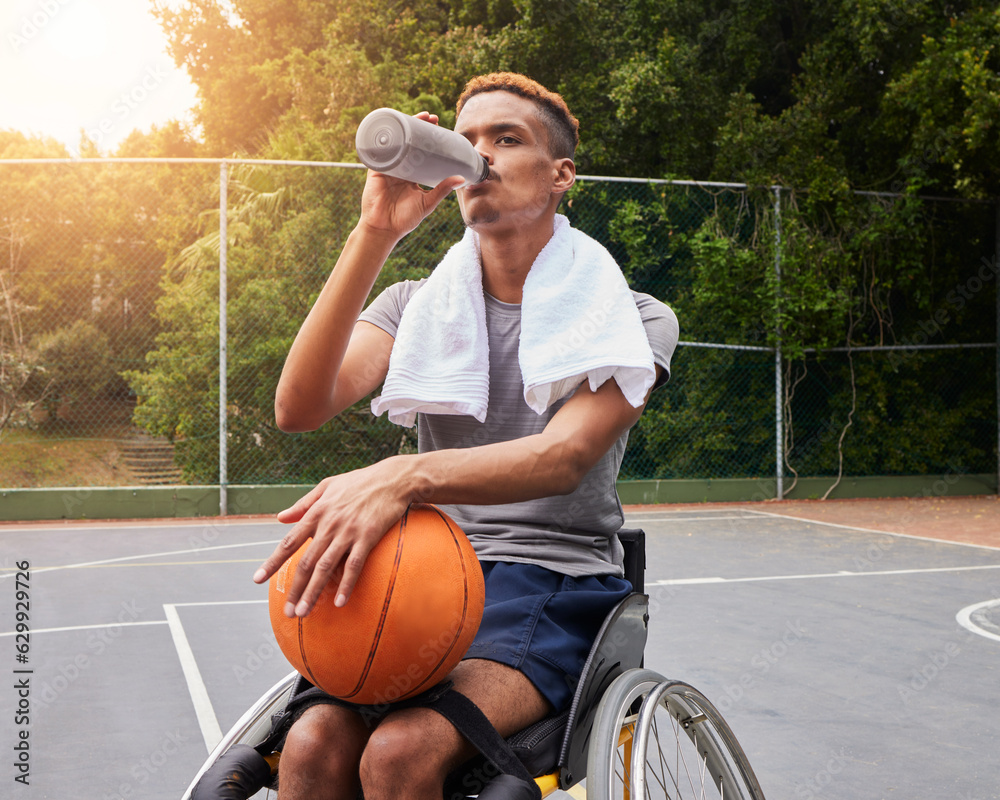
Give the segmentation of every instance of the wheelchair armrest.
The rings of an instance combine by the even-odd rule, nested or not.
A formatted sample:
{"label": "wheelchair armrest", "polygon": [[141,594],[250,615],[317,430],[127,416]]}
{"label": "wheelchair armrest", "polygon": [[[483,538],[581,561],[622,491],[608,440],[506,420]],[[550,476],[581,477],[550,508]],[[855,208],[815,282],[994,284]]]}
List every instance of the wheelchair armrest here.
{"label": "wheelchair armrest", "polygon": [[645,543],[645,532],[641,529],[623,529],[619,530],[617,534],[624,551],[624,559],[623,566],[625,579],[631,582],[634,592],[644,593],[644,573],[646,564]]}

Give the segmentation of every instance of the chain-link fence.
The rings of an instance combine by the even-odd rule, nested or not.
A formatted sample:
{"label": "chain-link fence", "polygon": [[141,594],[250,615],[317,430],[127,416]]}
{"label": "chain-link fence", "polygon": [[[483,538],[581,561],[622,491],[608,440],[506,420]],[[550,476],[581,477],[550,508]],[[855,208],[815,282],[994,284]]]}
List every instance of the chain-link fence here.
{"label": "chain-link fence", "polygon": [[[99,161],[0,161],[0,228],[4,247],[0,273],[0,487],[309,483],[413,447],[412,434],[371,415],[365,401],[312,434],[284,435],[274,424],[273,397],[284,356],[357,219],[364,173],[353,166],[263,162],[104,159]],[[997,205],[868,193],[825,193],[687,182],[581,178],[562,207],[574,224],[604,243],[616,255],[633,287],[667,301],[679,315],[682,337],[669,387],[657,393],[630,439],[621,478],[776,478],[787,489],[800,476],[997,473],[998,411]],[[375,287],[428,274],[463,228],[453,196],[394,250]]]}

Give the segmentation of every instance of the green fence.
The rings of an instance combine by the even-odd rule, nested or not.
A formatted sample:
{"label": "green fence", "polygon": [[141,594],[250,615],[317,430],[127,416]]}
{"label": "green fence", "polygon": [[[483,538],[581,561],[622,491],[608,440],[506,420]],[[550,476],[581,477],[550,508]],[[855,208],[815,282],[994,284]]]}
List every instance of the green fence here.
{"label": "green fence", "polygon": [[[103,159],[0,162],[0,217],[5,255],[0,263],[0,488],[306,484],[413,447],[412,434],[370,414],[364,402],[312,434],[287,435],[274,427],[273,396],[284,355],[357,219],[364,173],[354,166],[267,162]],[[998,204],[847,191],[832,195],[770,187],[583,177],[562,206],[573,223],[609,246],[633,287],[662,299],[677,311],[682,334],[669,386],[657,394],[632,434],[621,477],[625,480],[751,478],[773,480],[779,497],[801,478],[918,475],[989,475],[995,487],[998,460]],[[393,252],[376,286],[426,275],[463,231],[453,196]]]}

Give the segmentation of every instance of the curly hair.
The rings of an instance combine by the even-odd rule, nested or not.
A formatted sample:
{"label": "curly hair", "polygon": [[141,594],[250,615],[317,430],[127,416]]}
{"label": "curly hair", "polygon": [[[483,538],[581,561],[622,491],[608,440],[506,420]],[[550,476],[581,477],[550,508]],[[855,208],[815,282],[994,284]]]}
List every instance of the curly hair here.
{"label": "curly hair", "polygon": [[474,95],[494,91],[505,91],[528,99],[535,105],[539,119],[547,131],[549,151],[554,158],[573,158],[579,139],[579,124],[561,95],[551,91],[532,79],[518,73],[496,72],[472,78],[466,85],[457,103],[457,115],[460,115],[465,103]]}

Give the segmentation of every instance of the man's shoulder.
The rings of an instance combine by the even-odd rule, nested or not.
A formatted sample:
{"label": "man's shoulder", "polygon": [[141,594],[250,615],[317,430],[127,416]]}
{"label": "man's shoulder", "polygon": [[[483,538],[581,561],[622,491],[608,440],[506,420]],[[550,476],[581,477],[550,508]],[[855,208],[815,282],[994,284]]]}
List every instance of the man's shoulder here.
{"label": "man's shoulder", "polygon": [[419,288],[426,284],[428,277],[415,280],[405,279],[392,284],[384,290],[383,295],[391,296],[405,304]]}
{"label": "man's shoulder", "polygon": [[632,289],[631,292],[642,317],[645,320],[652,318],[671,318],[676,319],[674,312],[666,303],[649,294]]}
{"label": "man's shoulder", "polygon": [[403,280],[390,285],[379,294],[360,315],[359,320],[373,324],[395,337],[404,309],[413,295],[428,280],[424,278],[419,280]]}

